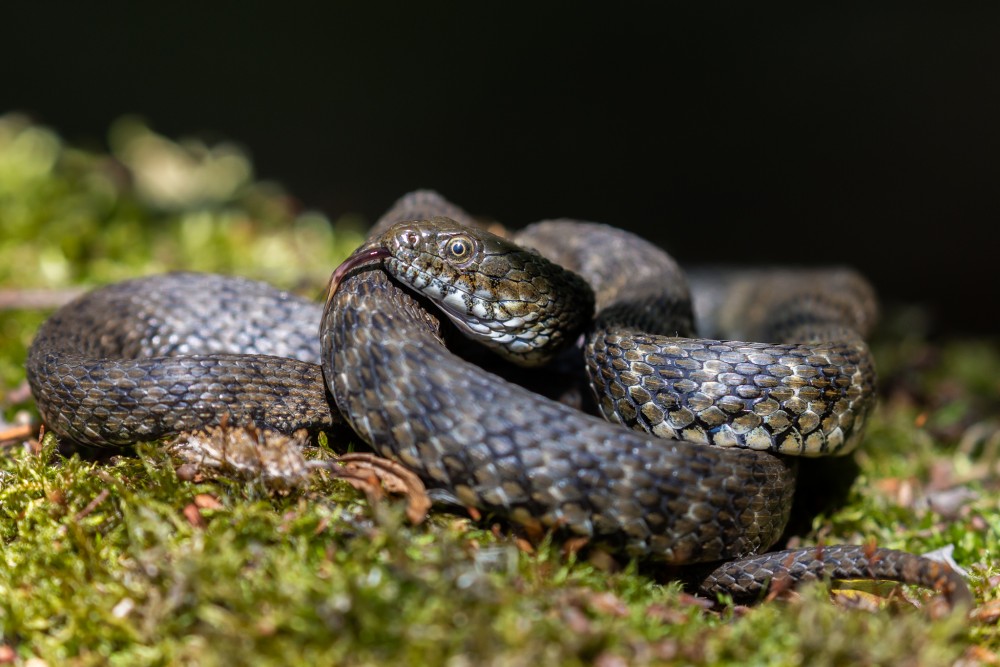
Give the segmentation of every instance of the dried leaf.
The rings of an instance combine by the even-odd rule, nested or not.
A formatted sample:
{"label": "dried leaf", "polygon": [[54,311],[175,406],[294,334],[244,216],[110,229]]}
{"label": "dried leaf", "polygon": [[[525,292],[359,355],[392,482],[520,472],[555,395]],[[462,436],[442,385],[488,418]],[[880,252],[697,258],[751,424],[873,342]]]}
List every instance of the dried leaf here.
{"label": "dried leaf", "polygon": [[342,465],[330,465],[327,469],[337,477],[343,479],[366,494],[371,502],[376,502],[382,498],[383,491],[403,495],[407,498],[407,517],[413,524],[419,524],[425,519],[432,504],[423,483],[417,475],[397,462],[368,453],[352,453],[339,456],[336,461]]}
{"label": "dried leaf", "polygon": [[211,509],[215,510],[222,509],[223,507],[222,503],[214,496],[210,494],[197,494],[194,498],[194,504],[200,509]]}
{"label": "dried leaf", "polygon": [[168,444],[168,451],[183,460],[183,476],[196,481],[198,472],[214,472],[242,479],[261,480],[267,487],[283,490],[304,485],[312,469],[302,452],[308,441],[308,434],[303,431],[298,432],[291,436],[272,431],[261,430],[254,427],[232,427],[224,424],[201,432],[182,434]]}
{"label": "dried leaf", "polygon": [[587,601],[590,608],[594,611],[601,614],[619,617],[626,617],[630,614],[628,608],[622,600],[611,592],[600,592],[592,594]]}
{"label": "dried leaf", "polygon": [[198,508],[195,504],[191,503],[184,507],[183,514],[190,525],[197,528],[204,528],[206,524]]}

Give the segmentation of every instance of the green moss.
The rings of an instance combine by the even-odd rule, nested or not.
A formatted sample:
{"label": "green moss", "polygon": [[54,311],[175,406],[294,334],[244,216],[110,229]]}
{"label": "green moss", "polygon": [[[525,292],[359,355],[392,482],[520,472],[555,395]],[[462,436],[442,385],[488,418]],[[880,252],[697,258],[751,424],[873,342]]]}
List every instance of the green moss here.
{"label": "green moss", "polygon": [[[317,473],[308,488],[276,494],[253,482],[179,480],[172,461],[154,446],[140,447],[136,455],[98,463],[59,455],[50,436],[38,448],[10,446],[0,455],[0,641],[23,659],[38,657],[53,665],[234,664],[738,664],[743,665],[940,664],[1000,652],[1000,633],[987,614],[930,620],[925,612],[899,602],[874,612],[838,607],[821,587],[809,587],[794,601],[773,601],[749,610],[706,611],[672,584],[659,583],[648,569],[579,560],[548,542],[525,554],[507,534],[446,514],[412,527],[398,501],[372,506],[348,486]],[[57,288],[101,283],[151,272],[182,268],[239,272],[316,295],[332,267],[359,241],[361,224],[300,211],[278,187],[253,181],[249,161],[234,147],[170,142],[129,119],[114,127],[111,156],[68,149],[54,133],[14,117],[0,118],[0,286]],[[802,542],[865,542],[920,552],[951,544],[983,603],[997,600],[995,554],[1000,553],[1000,492],[995,481],[1000,447],[1000,349],[988,340],[930,344],[905,322],[892,332],[892,320],[876,350],[885,398],[870,427],[858,475],[844,503],[816,519]],[[8,400],[22,382],[25,350],[44,312],[4,312],[0,324],[0,403],[8,420],[32,402]],[[947,493],[959,487],[972,497],[949,506]],[[175,185],[165,174],[182,174]]]}

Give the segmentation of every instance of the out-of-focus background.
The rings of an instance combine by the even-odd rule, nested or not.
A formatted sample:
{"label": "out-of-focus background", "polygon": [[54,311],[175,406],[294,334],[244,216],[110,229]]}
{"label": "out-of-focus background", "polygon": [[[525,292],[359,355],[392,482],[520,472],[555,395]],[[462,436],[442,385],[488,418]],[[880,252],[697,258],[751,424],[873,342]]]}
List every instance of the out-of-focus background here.
{"label": "out-of-focus background", "polygon": [[22,3],[0,9],[0,112],[22,111],[78,146],[104,149],[115,120],[136,113],[163,136],[235,140],[251,155],[258,177],[280,181],[304,208],[316,208],[332,218],[354,213],[371,222],[402,193],[417,187],[433,187],[470,210],[516,226],[543,217],[574,216],[632,228],[666,246],[685,262],[840,262],[854,265],[872,277],[886,302],[924,304],[930,330],[941,334],[995,332],[997,296],[995,225],[1000,215],[1000,51],[998,7],[845,8],[819,5],[770,11],[747,4],[648,6],[574,3],[331,3],[319,9],[286,3]]}

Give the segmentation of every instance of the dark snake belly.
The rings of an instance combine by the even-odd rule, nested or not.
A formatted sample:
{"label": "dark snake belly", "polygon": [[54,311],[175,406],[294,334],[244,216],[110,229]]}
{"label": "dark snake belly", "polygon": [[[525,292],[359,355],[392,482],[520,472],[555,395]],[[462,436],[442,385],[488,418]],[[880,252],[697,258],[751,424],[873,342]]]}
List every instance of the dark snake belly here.
{"label": "dark snake belly", "polygon": [[[855,333],[871,309],[834,298],[801,299],[784,319],[747,312],[740,321],[772,340],[836,330],[847,333],[845,341],[815,345],[740,344],[636,334],[632,326],[653,322],[685,334],[683,309],[664,324],[647,307],[662,301],[676,304],[683,293],[633,290],[626,302],[618,298],[623,280],[633,283],[649,264],[629,259],[629,270],[605,262],[589,269],[565,229],[540,227],[524,238],[539,248],[551,234],[568,261],[595,283],[601,324],[588,339],[589,361],[603,411],[615,421],[677,439],[664,440],[608,423],[504,381],[453,355],[442,344],[441,322],[423,302],[381,270],[361,270],[345,278],[331,297],[321,325],[321,351],[310,337],[321,318],[319,307],[246,280],[179,274],[124,283],[91,293],[56,313],[41,329],[29,355],[28,376],[44,420],[58,434],[93,444],[124,444],[229,421],[289,432],[299,429],[322,430],[335,423],[323,377],[342,415],[368,444],[417,472],[430,486],[447,490],[465,504],[506,516],[517,523],[590,538],[631,555],[681,564],[746,557],[766,549],[778,539],[790,513],[795,466],[770,451],[817,455],[853,447],[873,399],[870,359]],[[813,575],[847,576],[856,571],[936,586],[960,598],[964,585],[946,569],[924,560],[859,550],[822,554],[802,552],[781,562],[766,557],[715,573],[703,590],[756,593],[776,571],[802,569]],[[446,213],[461,219],[463,212],[436,198],[422,195],[405,199],[383,221]],[[724,295],[709,317],[717,321],[727,317]],[[653,276],[675,272],[671,260],[652,270]]]}

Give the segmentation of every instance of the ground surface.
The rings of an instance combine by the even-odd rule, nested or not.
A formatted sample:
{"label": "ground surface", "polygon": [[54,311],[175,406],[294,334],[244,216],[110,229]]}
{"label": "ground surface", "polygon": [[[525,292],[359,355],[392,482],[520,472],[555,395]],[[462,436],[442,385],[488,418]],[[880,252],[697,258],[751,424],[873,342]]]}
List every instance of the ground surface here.
{"label": "ground surface", "polygon": [[[1000,349],[994,340],[925,341],[920,310],[893,312],[875,343],[883,397],[862,452],[856,456],[859,473],[843,498],[806,523],[792,539],[799,544],[865,542],[922,553],[951,545],[956,562],[969,571],[978,606],[969,613],[935,618],[913,591],[890,591],[888,603],[865,592],[831,598],[823,586],[754,607],[709,611],[651,568],[565,554],[559,543],[529,546],[490,524],[444,514],[414,527],[399,500],[372,504],[345,483],[317,473],[302,487],[278,493],[258,480],[238,481],[192,472],[154,446],[140,446],[135,454],[98,462],[59,454],[54,438],[14,437],[0,450],[0,661],[35,665],[160,664],[381,664],[520,665],[555,664],[995,664],[1000,647],[1000,484]],[[244,274],[317,296],[331,268],[358,243],[365,221],[328,220],[303,210],[277,186],[253,182],[251,165],[236,148],[169,142],[126,120],[112,130],[112,156],[71,150],[53,133],[11,116],[0,121],[0,432],[36,418],[22,365],[33,333],[63,290],[172,269],[188,268]]]}

